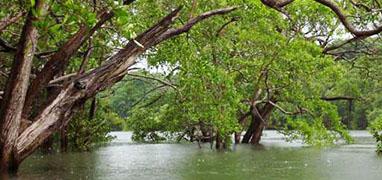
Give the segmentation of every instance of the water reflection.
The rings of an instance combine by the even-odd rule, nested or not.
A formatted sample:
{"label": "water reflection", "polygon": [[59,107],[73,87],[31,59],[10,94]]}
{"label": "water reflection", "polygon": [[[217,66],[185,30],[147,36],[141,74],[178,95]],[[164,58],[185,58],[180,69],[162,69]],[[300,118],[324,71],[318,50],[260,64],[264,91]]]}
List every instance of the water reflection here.
{"label": "water reflection", "polygon": [[263,146],[237,145],[232,151],[222,152],[211,150],[208,143],[200,150],[196,144],[135,144],[130,141],[131,134],[123,132],[114,133],[118,138],[107,146],[101,147],[94,152],[57,154],[42,156],[36,154],[23,163],[20,170],[20,179],[146,179],[274,179],[375,179],[382,179],[382,161],[374,152],[374,147],[371,137],[364,131],[352,132],[353,137],[365,138],[361,142],[370,142],[320,149],[302,146],[301,143],[286,143],[281,136],[273,131],[267,131],[264,137]]}

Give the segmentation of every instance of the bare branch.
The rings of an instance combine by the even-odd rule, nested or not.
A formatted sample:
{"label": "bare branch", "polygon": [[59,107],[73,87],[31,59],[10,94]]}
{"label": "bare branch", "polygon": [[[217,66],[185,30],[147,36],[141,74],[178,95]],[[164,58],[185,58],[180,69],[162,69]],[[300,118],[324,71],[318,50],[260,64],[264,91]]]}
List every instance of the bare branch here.
{"label": "bare branch", "polygon": [[307,111],[309,110],[303,108],[299,108],[298,111],[294,112],[291,112],[287,111],[275,103],[271,101],[266,101],[270,104],[275,107],[283,113],[289,115],[294,115],[303,114],[310,111]]}
{"label": "bare branch", "polygon": [[224,30],[228,25],[237,21],[238,21],[238,18],[234,17],[231,19],[231,20],[223,24],[217,31],[215,35],[217,37],[222,35]]}
{"label": "bare branch", "polygon": [[293,2],[295,0],[282,0],[284,1],[276,0],[261,0],[262,3],[267,6],[275,9],[279,11],[285,6]]}
{"label": "bare branch", "polygon": [[356,36],[360,37],[365,36],[371,36],[379,33],[382,32],[382,26],[376,27],[375,29],[369,30],[359,30],[354,27],[348,20],[346,16],[342,10],[341,11],[340,7],[333,2],[329,0],[314,0],[317,2],[331,9],[337,16],[341,22],[348,31]]}
{"label": "bare branch", "polygon": [[364,4],[359,2],[354,2],[353,0],[349,0],[351,4],[358,8],[362,8],[366,11],[369,12],[373,11],[371,10],[373,9]]}
{"label": "bare branch", "polygon": [[142,97],[130,106],[130,108],[133,108],[134,107],[144,100],[147,96],[155,91],[164,87],[166,87],[166,85],[161,85],[156,87],[155,87],[146,92],[145,93]]}
{"label": "bare branch", "polygon": [[203,20],[216,15],[221,15],[226,14],[235,10],[239,7],[235,6],[234,7],[230,7],[226,8],[218,9],[206,12],[196,17],[190,19],[186,24],[181,27],[175,29],[175,28],[170,29],[165,33],[161,39],[163,39],[164,40],[172,37],[189,31],[194,25]]}
{"label": "bare branch", "polygon": [[92,53],[93,51],[92,40],[91,38],[89,39],[88,48],[85,53],[83,57],[83,59],[81,63],[80,67],[78,71],[78,75],[80,75],[84,73],[86,69],[86,67],[88,63],[90,56]]}
{"label": "bare branch", "polygon": [[129,76],[142,78],[149,79],[157,81],[162,84],[169,86],[176,90],[177,90],[177,87],[174,85],[170,83],[160,79],[153,77],[147,76],[136,74],[126,74]]}
{"label": "bare branch", "polygon": [[62,76],[59,77],[50,81],[49,84],[50,85],[55,84],[60,82],[69,80],[77,76],[79,74],[77,73],[72,73],[70,74],[69,74]]}
{"label": "bare branch", "polygon": [[353,100],[356,98],[349,96],[337,96],[333,97],[321,97],[322,100],[330,101],[345,100]]}
{"label": "bare branch", "polygon": [[362,40],[366,38],[366,36],[358,36],[354,37],[343,42],[339,44],[326,47],[323,49],[323,53],[327,53],[333,50],[335,50],[344,46],[347,44],[357,41]]}
{"label": "bare branch", "polygon": [[18,20],[23,16],[25,15],[25,12],[18,12],[18,13],[12,16],[13,15],[10,15],[0,20],[0,33],[7,27],[12,24],[16,22]]}
{"label": "bare branch", "polygon": [[27,98],[25,102],[23,113],[23,118],[28,118],[33,104],[39,94],[49,83],[55,76],[63,72],[68,64],[71,57],[75,54],[85,41],[89,39],[100,27],[114,16],[113,12],[104,11],[100,16],[98,21],[95,26],[90,29],[85,26],[81,26],[77,33],[72,36],[58,51],[51,56],[49,61],[45,65],[41,71],[37,73],[36,78],[32,81],[30,86],[28,90]]}
{"label": "bare branch", "polygon": [[3,49],[0,51],[5,52],[9,52],[13,51],[13,52],[17,51],[17,48],[12,46],[13,45],[7,44],[9,43],[4,40],[0,38],[0,45]]}

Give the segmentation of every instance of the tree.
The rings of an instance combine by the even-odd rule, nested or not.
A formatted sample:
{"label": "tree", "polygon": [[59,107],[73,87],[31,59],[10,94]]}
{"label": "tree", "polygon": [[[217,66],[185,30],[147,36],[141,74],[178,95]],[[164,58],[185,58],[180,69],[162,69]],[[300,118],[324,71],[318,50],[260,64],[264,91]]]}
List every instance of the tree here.
{"label": "tree", "polygon": [[[127,15],[124,6],[116,6],[114,1],[99,2],[95,1],[86,1],[77,4],[72,1],[60,2],[52,2],[41,0],[35,0],[28,4],[20,4],[19,12],[28,11],[25,20],[20,37],[19,46],[16,48],[4,46],[6,51],[14,52],[15,56],[8,78],[2,103],[0,121],[1,128],[0,141],[0,150],[1,154],[0,163],[2,172],[12,172],[17,171],[18,165],[41,145],[47,137],[68,123],[74,111],[88,99],[121,80],[128,71],[129,67],[136,63],[137,59],[149,49],[166,40],[187,32],[196,24],[212,16],[226,14],[236,9],[236,7],[231,7],[209,11],[188,19],[185,24],[175,27],[171,27],[180,16],[181,8],[176,8],[155,24],[137,36],[131,39],[118,51],[109,51],[109,55],[114,52],[108,59],[102,61],[102,65],[83,73],[81,69],[78,73],[61,76],[70,66],[70,61],[87,41],[94,38],[96,32],[100,32],[101,37],[109,32],[102,34],[102,30],[114,15],[121,20]],[[54,38],[46,43],[41,43],[37,37],[43,33],[53,33],[61,38],[66,36],[68,41],[59,43]],[[48,49],[52,47],[56,47],[43,64],[37,63],[33,69],[33,59],[43,58],[35,50]],[[50,86],[58,87],[55,91],[47,93],[44,104],[35,103],[43,90]],[[20,129],[20,124],[31,122],[25,129]],[[73,16],[60,15],[63,12],[73,12]],[[103,42],[102,37],[97,44],[106,44],[111,42]],[[6,19],[18,19],[6,16],[4,22],[10,22]],[[32,81],[30,77],[32,70],[35,74]],[[17,31],[18,24],[14,24],[13,30]],[[112,38],[119,34],[113,34],[106,37]],[[3,27],[12,25],[12,23],[6,23]],[[47,12],[50,17],[45,17]],[[79,24],[79,28],[74,27]]]}
{"label": "tree", "polygon": [[[174,78],[165,82],[172,82],[174,89],[167,85],[168,94],[159,93],[162,97],[175,96],[164,101],[157,101],[154,105],[142,108],[137,107],[132,114],[128,119],[138,136],[149,136],[156,131],[176,132],[182,131],[193,139],[194,134],[193,130],[207,126],[206,130],[214,133],[202,133],[217,141],[218,149],[230,143],[230,135],[237,132],[236,141],[240,142],[239,136],[244,128],[246,132],[242,142],[256,144],[260,142],[262,130],[272,121],[277,122],[276,127],[291,137],[303,137],[306,142],[313,144],[325,144],[333,142],[339,132],[345,139],[349,139],[333,105],[321,99],[327,84],[333,83],[340,78],[341,67],[329,56],[322,55],[320,47],[316,44],[305,40],[305,37],[290,33],[288,23],[277,13],[264,6],[256,1],[251,3],[247,3],[245,9],[240,9],[234,13],[235,17],[223,20],[219,19],[210,20],[204,27],[197,27],[187,36],[163,44],[157,52],[148,56],[148,61],[154,66],[168,63],[177,69]],[[181,53],[173,54],[174,50]],[[148,98],[147,103],[153,100]]]}

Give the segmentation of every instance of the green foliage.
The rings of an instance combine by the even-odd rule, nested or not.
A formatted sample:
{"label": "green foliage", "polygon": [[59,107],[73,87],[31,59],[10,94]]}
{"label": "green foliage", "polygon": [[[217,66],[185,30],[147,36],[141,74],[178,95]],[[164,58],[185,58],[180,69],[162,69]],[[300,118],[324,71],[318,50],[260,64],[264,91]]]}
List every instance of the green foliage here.
{"label": "green foliage", "polygon": [[[212,1],[200,0],[194,8],[191,0],[139,0],[128,6],[124,6],[122,1],[109,0],[98,1],[96,7],[91,0],[80,1],[66,0],[63,1],[51,1],[50,14],[35,24],[39,33],[38,53],[56,50],[83,26],[93,27],[97,21],[97,13],[103,8],[114,11],[115,17],[94,34],[91,42],[86,42],[72,59],[64,74],[77,72],[82,61],[84,52],[92,45],[93,51],[86,68],[91,69],[103,64],[102,59],[106,59],[121,47],[170,11],[183,5],[181,15],[174,26],[181,26],[191,17],[213,9],[236,5],[241,7],[236,11],[227,15],[212,18],[197,25],[189,32],[151,49],[139,59],[148,61],[151,67],[166,67],[175,71],[162,73],[136,72],[141,75],[158,78],[173,85],[166,85],[160,82],[128,77],[102,96],[113,94],[110,99],[102,98],[94,119],[88,120],[89,103],[76,115],[70,125],[70,139],[77,148],[88,149],[95,143],[109,140],[107,133],[112,130],[134,130],[134,139],[141,141],[159,141],[181,135],[192,135],[192,129],[202,125],[209,130],[218,131],[223,138],[245,128],[248,124],[240,125],[238,121],[239,112],[248,110],[248,104],[261,89],[259,107],[268,99],[275,98],[279,107],[274,109],[268,123],[291,137],[291,139],[301,138],[309,144],[326,145],[332,143],[341,136],[347,141],[351,141],[337,113],[344,117],[346,110],[344,102],[329,103],[321,100],[320,96],[343,95],[363,98],[355,103],[356,109],[353,113],[355,119],[368,115],[368,119],[380,119],[382,100],[379,95],[381,84],[377,81],[365,81],[365,76],[370,77],[370,72],[373,79],[380,79],[380,66],[376,66],[376,60],[381,58],[377,54],[358,56],[348,52],[344,56],[358,61],[350,64],[335,61],[332,56],[323,55],[322,48],[311,37],[334,36],[342,37],[344,33],[331,10],[310,0],[298,0],[284,8],[292,18],[288,19],[277,11],[265,6],[258,0],[216,0]],[[367,13],[348,5],[348,1],[338,1],[337,4],[347,13],[365,17],[362,22],[357,18],[348,17],[357,27],[364,28],[376,21],[379,15],[373,12]],[[34,6],[34,0],[23,3],[13,0],[1,2],[0,18]],[[2,33],[0,37],[13,46],[18,43],[22,23],[15,23]],[[14,54],[0,52],[0,70],[9,71]],[[40,70],[46,59],[35,59],[32,72]],[[282,111],[291,112],[303,109],[308,110],[302,114],[294,115]],[[4,87],[6,77],[0,75],[0,86]],[[374,3],[370,0],[361,0],[367,5]],[[368,71],[357,69],[352,67],[361,67]]]}
{"label": "green foliage", "polygon": [[108,142],[114,138],[108,134],[113,130],[121,130],[125,127],[124,120],[115,113],[111,111],[107,101],[103,100],[98,100],[96,112],[94,118],[90,118],[89,116],[90,103],[86,103],[84,107],[75,115],[69,124],[68,133],[69,142],[72,148],[76,150],[86,151],[91,150],[91,148],[98,144]]}
{"label": "green foliage", "polygon": [[371,124],[369,127],[369,130],[371,134],[372,134],[375,139],[377,143],[377,147],[376,151],[379,153],[382,153],[382,132],[381,134],[382,128],[382,115],[379,115]]}
{"label": "green foliage", "polygon": [[[322,55],[321,48],[316,44],[306,40],[300,35],[290,34],[288,24],[279,13],[262,5],[260,1],[252,1],[247,3],[245,7],[227,16],[219,17],[206,21],[193,28],[188,34],[162,44],[151,53],[147,54],[147,59],[150,65],[154,67],[162,66],[179,67],[177,71],[169,77],[153,75],[172,82],[177,88],[165,88],[166,94],[162,90],[146,98],[141,104],[146,104],[160,95],[162,100],[148,106],[134,106],[128,119],[129,129],[134,131],[136,139],[142,140],[154,133],[159,136],[165,132],[183,132],[189,135],[192,128],[199,124],[204,124],[217,131],[224,137],[238,131],[243,128],[238,123],[238,111],[249,109],[244,102],[249,101],[258,89],[263,90],[260,97],[275,96],[279,105],[288,111],[294,111],[300,108],[307,108],[310,112],[297,117],[282,113],[276,109],[271,118],[278,129],[292,132],[309,144],[326,145],[341,137],[350,142],[351,138],[348,135],[337,114],[335,107],[320,99],[326,88],[340,79],[344,69],[330,57]],[[226,1],[215,1],[205,6],[197,8],[197,12],[228,5]],[[166,1],[160,1],[157,6],[149,8],[161,10]],[[127,83],[125,88],[130,88],[129,94],[135,96],[137,91],[131,89],[131,84]],[[330,20],[333,16],[327,15],[320,23]],[[302,9],[300,13],[307,13],[313,9]],[[234,17],[239,20],[221,26],[230,21]],[[317,11],[328,11],[316,5]],[[304,19],[300,21],[316,21],[317,19]],[[234,4],[239,2],[229,1]],[[146,15],[156,15],[160,13]]]}

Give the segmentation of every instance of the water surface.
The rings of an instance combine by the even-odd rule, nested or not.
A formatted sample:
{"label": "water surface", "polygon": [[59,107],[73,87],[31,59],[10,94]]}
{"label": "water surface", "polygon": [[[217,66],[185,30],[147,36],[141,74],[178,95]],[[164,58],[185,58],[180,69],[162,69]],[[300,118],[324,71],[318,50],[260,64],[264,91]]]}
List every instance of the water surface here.
{"label": "water surface", "polygon": [[382,179],[382,158],[376,154],[374,142],[369,134],[365,131],[352,131],[351,135],[356,138],[356,143],[321,149],[304,146],[300,143],[286,143],[282,136],[273,131],[265,131],[262,142],[263,146],[239,145],[234,147],[232,151],[221,152],[209,149],[209,144],[205,144],[201,150],[196,144],[138,144],[131,142],[131,133],[125,132],[116,132],[112,134],[118,137],[112,142],[91,152],[79,153],[74,152],[62,154],[41,155],[37,154],[27,159],[20,168],[19,179],[120,179],[227,179],[310,179],[360,179],[364,180],[373,179],[378,180]]}

